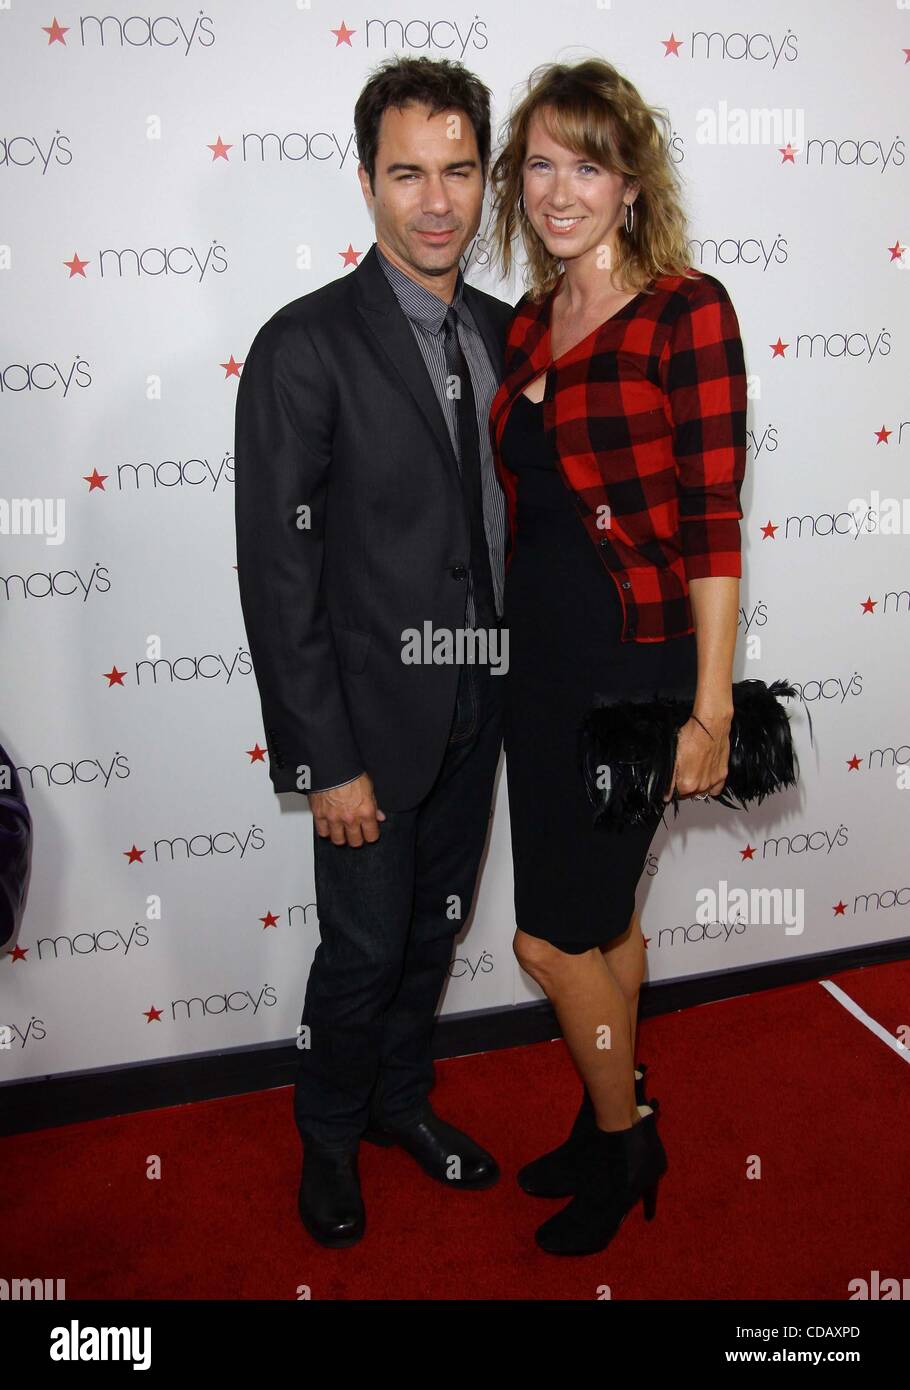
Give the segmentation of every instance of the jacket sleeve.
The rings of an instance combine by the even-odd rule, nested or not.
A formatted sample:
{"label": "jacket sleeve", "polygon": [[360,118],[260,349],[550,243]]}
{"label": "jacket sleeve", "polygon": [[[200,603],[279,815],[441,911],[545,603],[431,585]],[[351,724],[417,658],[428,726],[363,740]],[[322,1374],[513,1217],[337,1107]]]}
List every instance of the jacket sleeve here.
{"label": "jacket sleeve", "polygon": [[[271,780],[276,791],[311,790],[352,780],[364,769],[347,710],[323,588],[324,537],[336,394],[306,329],[275,317],[259,328],[245,360],[237,392],[235,419],[235,518],[239,591],[249,647],[260,696]],[[309,783],[297,779],[308,768]]]}
{"label": "jacket sleeve", "polygon": [[737,316],[724,286],[713,277],[703,274],[676,321],[661,360],[661,371],[673,433],[684,562],[688,579],[741,574],[740,494],[745,471],[747,390],[743,348]]}

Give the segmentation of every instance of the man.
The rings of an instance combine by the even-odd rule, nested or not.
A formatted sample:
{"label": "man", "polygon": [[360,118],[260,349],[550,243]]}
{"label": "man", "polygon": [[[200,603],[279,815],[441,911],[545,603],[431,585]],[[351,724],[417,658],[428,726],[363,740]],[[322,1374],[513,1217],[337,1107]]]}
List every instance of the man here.
{"label": "man", "polygon": [[237,399],[235,454],[237,553],[241,601],[261,702],[274,790],[307,792],[313,814],[315,878],[320,937],[305,996],[294,1114],[305,1149],[298,1207],[307,1230],[324,1245],[347,1246],[362,1238],[365,1218],[357,1167],[359,1137],[402,1145],[428,1173],[449,1187],[487,1188],[500,1174],[488,1151],[433,1112],[427,1097],[434,1080],[430,1039],[454,938],[468,915],[488,825],[501,741],[502,680],[495,665],[415,658],[415,633],[488,635],[488,658],[500,637],[507,514],[492,460],[487,414],[501,374],[509,305],[464,284],[458,260],[478,230],[490,152],[489,90],[458,63],[405,57],[387,61],[368,81],[355,106],[355,126],[363,197],[374,215],[376,241],[355,271],[283,307],[259,330],[246,358]]}

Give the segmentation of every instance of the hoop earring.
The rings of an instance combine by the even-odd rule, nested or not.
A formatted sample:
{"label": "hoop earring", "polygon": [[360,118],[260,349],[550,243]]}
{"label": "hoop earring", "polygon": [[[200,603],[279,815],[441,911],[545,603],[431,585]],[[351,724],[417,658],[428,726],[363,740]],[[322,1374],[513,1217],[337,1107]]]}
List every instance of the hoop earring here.
{"label": "hoop earring", "polygon": [[522,192],[519,196],[518,203],[518,207],[519,217],[526,217],[526,211]]}
{"label": "hoop earring", "polygon": [[634,203],[625,203],[624,225],[626,232],[631,235],[634,225]]}

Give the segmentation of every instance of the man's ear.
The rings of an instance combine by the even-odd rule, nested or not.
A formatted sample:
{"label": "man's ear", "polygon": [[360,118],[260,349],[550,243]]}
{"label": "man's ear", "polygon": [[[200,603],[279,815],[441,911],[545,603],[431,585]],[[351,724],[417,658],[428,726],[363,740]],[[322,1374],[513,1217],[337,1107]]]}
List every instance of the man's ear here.
{"label": "man's ear", "polygon": [[374,196],[370,187],[369,177],[363,164],[361,162],[357,167],[357,172],[364,198],[368,208],[372,209]]}

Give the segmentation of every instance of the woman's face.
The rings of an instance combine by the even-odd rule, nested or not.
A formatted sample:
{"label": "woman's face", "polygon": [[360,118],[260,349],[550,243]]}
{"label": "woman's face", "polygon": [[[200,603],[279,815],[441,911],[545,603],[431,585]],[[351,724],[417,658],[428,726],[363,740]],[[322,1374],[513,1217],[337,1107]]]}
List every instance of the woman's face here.
{"label": "woman's face", "polygon": [[[634,201],[635,184],[627,186],[625,178],[555,142],[547,133],[536,111],[529,124],[527,149],[523,170],[523,189],[526,212],[532,225],[552,256],[567,260],[587,255],[596,260],[599,252],[603,269],[603,247],[612,249],[620,225],[625,215],[624,193],[627,201]],[[610,268],[610,257],[606,255],[606,268]]]}

